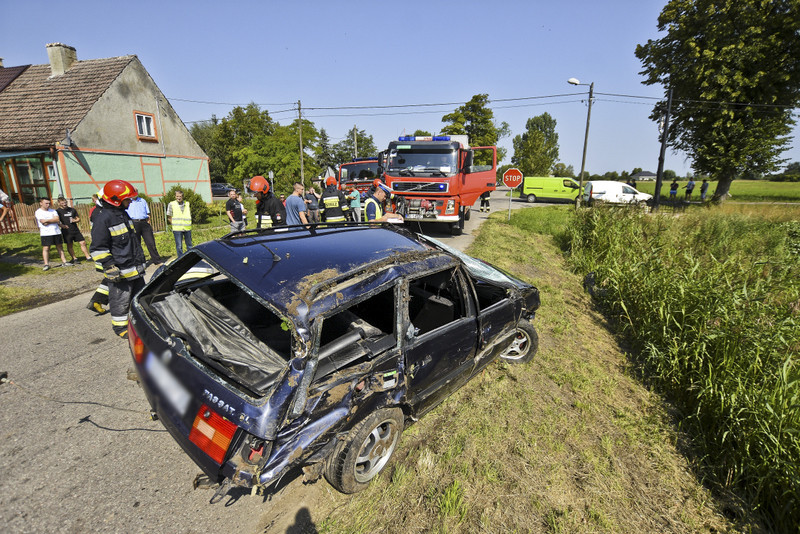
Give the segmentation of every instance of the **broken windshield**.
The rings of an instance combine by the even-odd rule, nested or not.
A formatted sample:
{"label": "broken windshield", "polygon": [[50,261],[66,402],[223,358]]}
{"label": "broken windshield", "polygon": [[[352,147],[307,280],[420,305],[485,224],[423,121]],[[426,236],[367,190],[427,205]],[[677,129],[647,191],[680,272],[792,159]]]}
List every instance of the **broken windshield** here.
{"label": "broken windshield", "polygon": [[391,151],[388,160],[387,170],[402,176],[418,176],[422,175],[433,176],[448,176],[456,173],[458,169],[457,152],[450,149],[432,149],[421,148],[405,149],[399,148]]}
{"label": "broken windshield", "polygon": [[419,238],[429,243],[435,247],[450,253],[462,260],[470,274],[474,277],[488,281],[506,284],[510,284],[514,286],[519,287],[522,282],[506,274],[494,267],[482,261],[472,257],[435,239],[421,234],[416,234]]}

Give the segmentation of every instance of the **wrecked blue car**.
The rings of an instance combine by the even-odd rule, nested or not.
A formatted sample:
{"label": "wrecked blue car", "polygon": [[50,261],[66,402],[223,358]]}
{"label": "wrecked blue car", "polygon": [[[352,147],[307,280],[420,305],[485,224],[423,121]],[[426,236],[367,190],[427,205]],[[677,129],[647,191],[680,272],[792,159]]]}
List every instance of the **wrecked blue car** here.
{"label": "wrecked blue car", "polygon": [[236,233],[195,247],[155,275],[131,303],[129,337],[134,362],[153,413],[223,495],[232,485],[264,491],[292,470],[314,480],[323,475],[338,490],[347,494],[361,490],[385,467],[397,445],[404,425],[418,419],[498,357],[518,364],[531,360],[538,347],[538,336],[531,322],[540,302],[537,288],[431,239],[390,226],[345,223],[323,227],[287,227]]}

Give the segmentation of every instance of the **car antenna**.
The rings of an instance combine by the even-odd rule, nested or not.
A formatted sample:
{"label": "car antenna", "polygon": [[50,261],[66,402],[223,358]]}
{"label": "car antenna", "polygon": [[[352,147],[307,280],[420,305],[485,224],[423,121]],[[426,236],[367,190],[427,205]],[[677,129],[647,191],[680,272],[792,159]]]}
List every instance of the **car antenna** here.
{"label": "car antenna", "polygon": [[261,242],[261,246],[262,246],[266,249],[272,254],[273,260],[275,262],[277,262],[281,260],[280,256],[270,249],[266,244],[262,243]]}

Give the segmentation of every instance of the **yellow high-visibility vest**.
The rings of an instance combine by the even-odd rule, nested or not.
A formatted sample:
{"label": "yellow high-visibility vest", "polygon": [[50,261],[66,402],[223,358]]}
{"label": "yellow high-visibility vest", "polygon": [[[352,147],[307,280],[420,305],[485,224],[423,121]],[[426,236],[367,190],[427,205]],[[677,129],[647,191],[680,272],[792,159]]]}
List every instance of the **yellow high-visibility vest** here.
{"label": "yellow high-visibility vest", "polygon": [[169,204],[172,222],[172,227],[173,231],[191,231],[191,211],[190,204],[186,200],[183,204],[183,208],[181,208],[177,201],[173,201]]}

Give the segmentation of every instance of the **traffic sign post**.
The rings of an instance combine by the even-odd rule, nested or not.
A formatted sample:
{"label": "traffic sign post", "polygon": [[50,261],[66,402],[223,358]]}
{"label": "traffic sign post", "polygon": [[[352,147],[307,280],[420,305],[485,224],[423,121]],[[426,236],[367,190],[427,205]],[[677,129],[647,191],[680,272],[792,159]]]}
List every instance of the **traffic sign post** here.
{"label": "traffic sign post", "polygon": [[503,183],[512,190],[509,193],[509,203],[508,220],[510,220],[511,205],[513,194],[513,190],[521,184],[523,180],[523,174],[518,168],[512,168],[505,171],[503,175]]}

